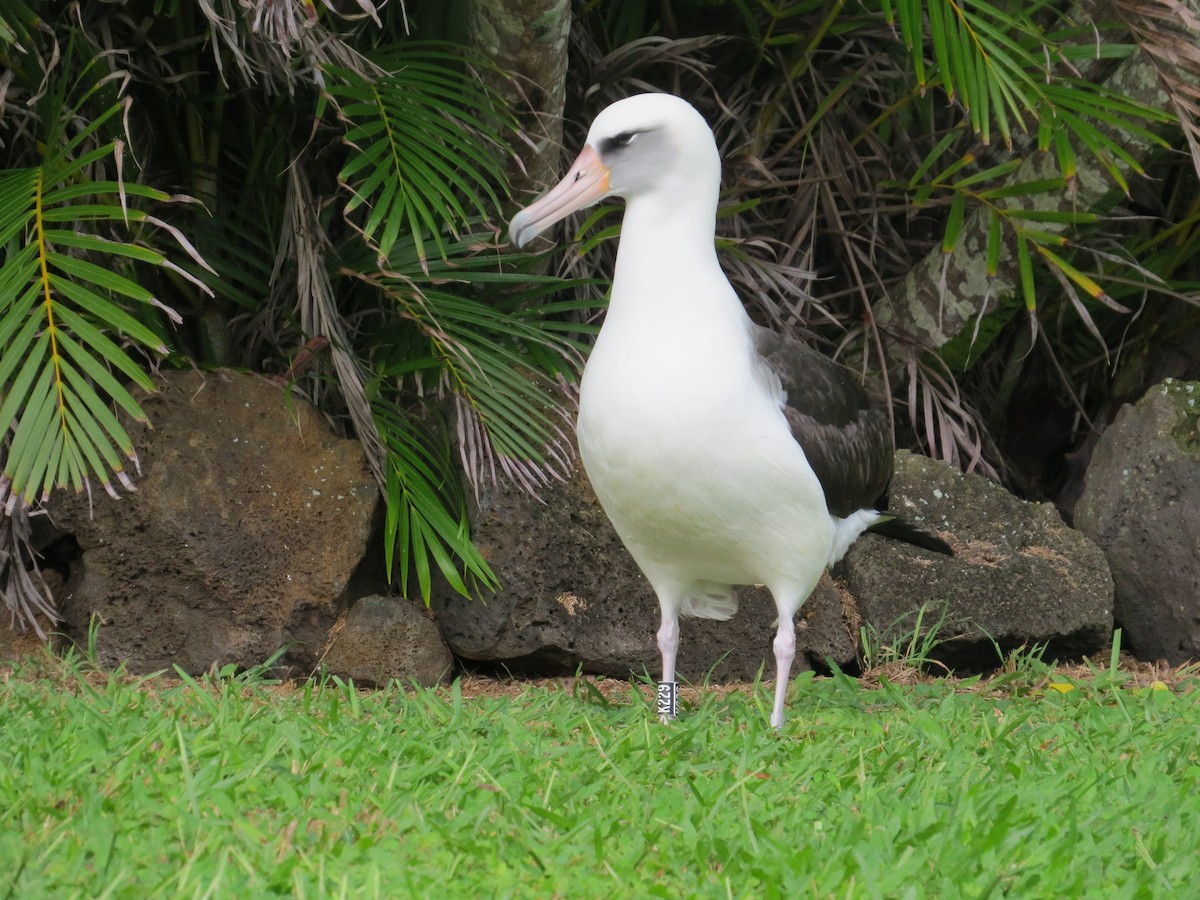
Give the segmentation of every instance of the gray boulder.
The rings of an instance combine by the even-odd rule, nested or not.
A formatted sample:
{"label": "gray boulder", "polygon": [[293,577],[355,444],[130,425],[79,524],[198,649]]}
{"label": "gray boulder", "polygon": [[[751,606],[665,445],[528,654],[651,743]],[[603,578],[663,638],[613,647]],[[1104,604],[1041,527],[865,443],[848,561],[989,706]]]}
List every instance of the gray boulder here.
{"label": "gray boulder", "polygon": [[47,506],[58,529],[73,534],[81,552],[73,561],[60,604],[67,634],[81,642],[94,615],[100,620],[98,651],[101,663],[110,666],[123,662],[136,674],[179,666],[189,673],[201,673],[215,664],[256,665],[287,644],[282,662],[301,675],[311,671],[333,625],[350,577],[366,552],[379,495],[358,442],[337,438],[311,405],[258,376],[224,371],[168,373],[157,392],[139,398],[155,429],[126,424],[141,461],[143,476],[135,479],[137,490],[117,501],[57,492]]}
{"label": "gray boulder", "polygon": [[846,583],[866,627],[886,644],[905,646],[916,630],[918,611],[925,607],[921,631],[936,625],[939,644],[932,655],[952,668],[979,671],[998,666],[1009,651],[1021,647],[1045,646],[1048,657],[1074,657],[1107,647],[1112,633],[1113,585],[1103,553],[1090,539],[1066,526],[1053,505],[1024,502],[982,476],[963,474],[943,463],[900,451],[890,491],[890,508],[924,529],[942,534],[957,552],[950,558],[869,534],[854,544],[844,563]]}
{"label": "gray boulder", "polygon": [[[502,590],[482,600],[465,600],[442,584],[432,600],[441,634],[454,653],[465,660],[501,665],[513,671],[568,675],[580,668],[585,672],[623,677],[659,673],[660,660],[655,640],[660,614],[654,593],[617,537],[580,468],[571,482],[548,487],[541,503],[516,489],[502,486],[484,489],[472,514],[474,540],[501,580]],[[681,677],[694,682],[752,679],[763,666],[768,676],[775,670],[771,647],[776,616],[773,602],[762,588],[743,588],[739,590],[740,610],[733,619],[723,622],[685,618],[682,622],[678,669]],[[829,658],[842,667],[854,663],[857,645],[853,608],[829,579],[825,579],[797,615],[797,670],[826,666]]]}
{"label": "gray boulder", "polygon": [[360,686],[382,687],[392,680],[432,687],[449,680],[454,664],[454,658],[440,639],[436,625],[417,604],[407,599],[371,594],[358,599],[332,632],[329,647],[321,662],[330,673],[353,681]]}
{"label": "gray boulder", "polygon": [[1133,653],[1146,661],[1164,659],[1173,665],[1200,659],[1200,383],[1168,380],[1148,391],[1138,403],[1125,406],[1100,438],[1089,465],[1082,494],[1075,510],[1075,523],[1104,549],[1115,581],[1115,616]]}

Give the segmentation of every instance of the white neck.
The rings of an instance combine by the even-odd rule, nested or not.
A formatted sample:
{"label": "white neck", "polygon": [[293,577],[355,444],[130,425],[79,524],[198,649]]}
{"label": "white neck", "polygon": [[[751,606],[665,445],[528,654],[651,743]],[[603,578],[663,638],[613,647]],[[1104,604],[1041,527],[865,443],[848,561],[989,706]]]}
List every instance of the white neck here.
{"label": "white neck", "polygon": [[693,292],[693,285],[719,277],[718,283],[724,283],[714,246],[717,193],[715,185],[711,188],[700,187],[687,193],[658,191],[633,197],[627,202],[614,276],[613,301],[618,304],[626,294],[622,285],[638,285],[637,296],[639,304]]}

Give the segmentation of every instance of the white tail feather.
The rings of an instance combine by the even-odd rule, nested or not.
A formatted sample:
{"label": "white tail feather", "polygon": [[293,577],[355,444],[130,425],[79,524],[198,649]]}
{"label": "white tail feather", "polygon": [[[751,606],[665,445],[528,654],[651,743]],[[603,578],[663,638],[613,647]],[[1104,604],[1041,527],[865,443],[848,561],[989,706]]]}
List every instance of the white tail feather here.
{"label": "white tail feather", "polygon": [[828,565],[832,565],[841,560],[853,542],[868,528],[884,516],[876,510],[864,509],[856,512],[845,518],[832,517],[835,524],[835,530]]}

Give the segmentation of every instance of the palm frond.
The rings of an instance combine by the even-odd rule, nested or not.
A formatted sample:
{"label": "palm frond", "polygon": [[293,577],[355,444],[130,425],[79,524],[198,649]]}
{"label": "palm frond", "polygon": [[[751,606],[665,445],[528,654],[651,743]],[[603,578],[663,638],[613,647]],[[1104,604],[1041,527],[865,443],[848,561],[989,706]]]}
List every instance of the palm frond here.
{"label": "palm frond", "polygon": [[406,48],[403,53],[377,59],[387,74],[374,79],[337,66],[328,67],[328,90],[346,124],[345,141],[355,152],[340,172],[339,179],[351,194],[344,213],[386,259],[403,232],[412,235],[422,263],[430,256],[426,243],[433,243],[438,255],[446,254],[442,233],[456,234],[459,222],[492,214],[500,208],[495,186],[504,182],[501,130],[512,124],[502,100],[482,80],[472,76],[463,59],[443,50]]}
{"label": "palm frond", "polygon": [[1200,9],[1182,0],[1115,0],[1112,6],[1129,30],[1138,46],[1148,55],[1168,96],[1168,101],[1181,126],[1194,168],[1200,174],[1200,47],[1196,41],[1200,30]]}
{"label": "palm frond", "polygon": [[0,596],[8,607],[11,625],[15,627],[32,626],[40,639],[44,640],[48,637],[42,625],[43,621],[55,623],[59,618],[50,599],[50,593],[37,564],[37,554],[34,549],[28,507],[19,501],[9,515],[0,516]]}
{"label": "palm frond", "polygon": [[987,436],[980,426],[980,417],[968,404],[953,376],[941,361],[910,357],[906,364],[907,370],[908,407],[911,426],[918,442],[927,455],[937,458],[965,471],[977,470],[991,478],[999,478],[998,473],[986,457]]}
{"label": "palm frond", "polygon": [[373,473],[382,490],[387,484],[386,449],[379,435],[366,386],[367,374],[362,363],[354,351],[347,321],[338,308],[337,297],[329,272],[329,247],[317,218],[317,210],[304,162],[298,159],[289,169],[282,230],[271,278],[273,294],[295,298],[302,333],[307,337],[322,336],[330,340],[330,351],[337,377],[337,385]]}
{"label": "palm frond", "polygon": [[34,8],[22,0],[0,0],[0,42],[7,44],[22,53],[28,52],[33,42],[32,33],[37,27],[40,18]]}
{"label": "palm frond", "polygon": [[[1166,144],[1165,136],[1172,119],[1145,55],[1121,52],[1121,60],[1102,85],[1046,68],[1030,113],[1039,123],[1036,145],[1025,142],[1029,153],[999,158],[980,145],[963,147],[959,128],[950,128],[915,168],[906,189],[916,205],[944,209],[941,253],[935,249],[918,266],[919,276],[891,289],[880,310],[883,322],[891,322],[897,296],[902,306],[916,289],[937,300],[925,308],[937,310],[936,327],[904,331],[910,337],[940,346],[961,333],[972,317],[977,328],[988,298],[1019,292],[1029,312],[1030,327],[1038,328],[1039,271],[1049,275],[1087,330],[1103,345],[1101,332],[1093,320],[1093,311],[1101,305],[1119,312],[1125,309],[1108,295],[1103,280],[1090,277],[1072,259],[1076,237],[1095,227],[1130,188],[1131,182]],[[986,263],[986,283],[964,281],[977,266],[980,248]],[[1065,52],[1073,45],[1055,44],[1047,59],[1079,55]]]}
{"label": "palm frond", "polygon": [[583,358],[578,336],[592,329],[561,317],[592,306],[591,300],[544,302],[550,294],[583,284],[527,271],[534,257],[506,254],[504,269],[495,255],[494,234],[468,235],[446,246],[448,257],[425,261],[429,271],[412,274],[419,251],[412,237],[396,243],[385,271],[369,273],[349,259],[346,270],[374,287],[391,302],[402,323],[377,335],[372,350],[373,367],[387,380],[409,379],[418,391],[428,386],[454,397],[460,458],[469,480],[475,485],[502,472],[531,492],[551,479],[565,478],[571,469],[572,452],[562,380],[573,381]]}
{"label": "palm frond", "polygon": [[[1129,104],[1125,98],[1107,91],[1096,81],[1077,77],[1076,60],[1089,58],[1124,59],[1137,50],[1135,45],[1112,40],[1095,43],[1057,5],[1043,1],[1022,4],[981,2],[962,4],[946,0],[900,0],[895,4],[896,22],[909,53],[919,92],[939,88],[963,110],[971,129],[988,145],[996,128],[1006,146],[1012,147],[1014,131],[1027,132],[1050,126],[1039,135],[1043,145],[1054,129],[1064,128],[1100,155],[1119,152],[1120,140],[1087,124],[1101,115],[1120,128],[1139,129],[1141,121],[1158,119],[1162,111]],[[932,64],[927,66],[925,53],[932,49]]]}
{"label": "palm frond", "polygon": [[179,270],[161,253],[145,245],[111,240],[97,226],[124,228],[149,226],[158,220],[131,204],[137,199],[162,204],[172,199],[164,193],[127,180],[92,180],[87,173],[91,165],[120,156],[120,141],[111,141],[75,156],[121,108],[118,104],[51,150],[42,165],[0,173],[0,245],[8,245],[0,275],[0,429],[14,429],[0,484],[0,498],[11,513],[19,499],[28,504],[57,485],[82,490],[92,477],[114,496],[113,477],[132,490],[122,459],[137,465],[135,449],[110,406],[114,403],[137,421],[146,419],[126,383],[153,390],[149,376],[113,336],[158,354],[166,351],[162,337],[132,312],[138,305],[175,315],[135,279],[138,264]]}
{"label": "palm frond", "polygon": [[465,596],[472,596],[478,588],[494,589],[499,583],[485,560],[471,542],[466,507],[445,430],[414,421],[392,401],[378,401],[373,405],[378,431],[387,447],[385,541],[385,558],[389,580],[397,569],[402,593],[408,594],[410,572],[415,572],[422,597],[428,604],[431,594],[431,559],[450,586]]}
{"label": "palm frond", "polygon": [[[322,21],[312,3],[278,2],[274,0],[201,0],[194,5],[207,26],[209,44],[217,68],[226,84],[234,81],[263,89],[268,93],[281,92],[293,94],[301,84],[320,84],[322,66],[339,65],[365,74],[373,70],[370,62],[356,51],[352,43]],[[376,27],[380,25],[375,3],[370,0],[358,0],[359,14],[347,14],[326,0],[325,5],[339,18],[350,21],[370,19]],[[182,6],[165,14],[175,17],[192,17],[191,2],[184,0]]]}

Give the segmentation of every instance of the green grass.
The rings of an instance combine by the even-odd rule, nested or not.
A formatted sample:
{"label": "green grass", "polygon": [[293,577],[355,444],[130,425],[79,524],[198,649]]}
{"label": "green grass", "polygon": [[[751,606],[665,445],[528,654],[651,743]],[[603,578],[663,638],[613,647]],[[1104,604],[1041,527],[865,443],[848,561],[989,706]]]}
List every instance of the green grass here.
{"label": "green grass", "polygon": [[1200,877],[1200,692],[1190,682],[1167,690],[1121,687],[1115,670],[1075,680],[1022,667],[997,689],[950,682],[869,689],[846,677],[797,679],[782,735],[765,725],[769,691],[707,692],[669,728],[654,722],[644,686],[619,687],[608,700],[587,683],[573,693],[539,686],[509,698],[464,699],[458,690],[360,692],[336,682],[281,688],[254,676],[181,681],[100,674],[79,663],[40,660],[9,672],[0,689],[0,897],[526,896],[947,897],[1166,896],[1188,894]]}

